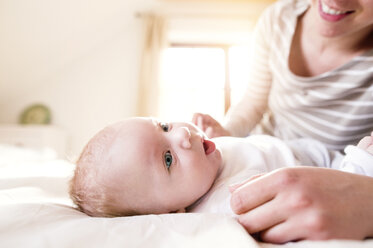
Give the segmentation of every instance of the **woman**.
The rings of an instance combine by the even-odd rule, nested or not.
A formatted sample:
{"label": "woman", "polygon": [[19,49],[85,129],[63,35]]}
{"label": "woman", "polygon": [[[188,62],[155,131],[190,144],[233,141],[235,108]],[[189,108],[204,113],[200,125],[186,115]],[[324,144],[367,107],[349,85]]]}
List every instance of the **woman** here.
{"label": "woman", "polygon": [[[197,113],[192,120],[211,137],[228,135],[243,136],[253,133],[264,133],[276,136],[286,140],[301,137],[309,137],[319,140],[331,150],[342,150],[347,144],[354,144],[373,130],[373,0],[283,0],[277,2],[266,10],[258,22],[255,35],[251,68],[251,79],[246,92],[241,101],[229,111],[224,126],[209,116]],[[360,239],[373,236],[373,204],[370,195],[373,190],[373,179],[332,170],[316,168],[296,168],[279,170],[232,188],[232,207],[240,216],[240,221],[250,233],[260,232],[264,241],[277,242],[305,239],[345,238]],[[259,197],[253,189],[264,188]],[[358,215],[355,209],[362,209]]]}

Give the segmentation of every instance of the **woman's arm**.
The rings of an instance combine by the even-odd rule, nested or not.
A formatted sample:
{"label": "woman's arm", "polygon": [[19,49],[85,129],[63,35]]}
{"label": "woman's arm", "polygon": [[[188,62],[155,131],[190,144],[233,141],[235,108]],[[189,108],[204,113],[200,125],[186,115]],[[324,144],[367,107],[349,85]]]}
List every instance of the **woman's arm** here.
{"label": "woman's arm", "polygon": [[250,62],[248,70],[249,78],[245,92],[239,102],[230,108],[224,122],[223,127],[227,130],[234,136],[239,136],[243,137],[248,135],[251,130],[259,123],[262,118],[264,113],[267,109],[272,82],[272,73],[270,69],[269,62],[271,51],[271,43],[274,39],[272,38],[273,30],[274,7],[272,6],[266,9],[258,21],[258,22],[253,33],[253,37],[250,49]]}
{"label": "woman's arm", "polygon": [[369,237],[373,237],[373,178],[324,168],[304,167],[293,167],[280,169],[245,182],[239,185],[232,186],[231,190],[232,194],[231,205],[233,211],[239,215],[239,221],[246,229],[251,234],[259,232],[263,241],[277,243],[307,239],[314,240],[337,239],[356,239],[360,240]]}
{"label": "woman's arm", "polygon": [[229,109],[224,124],[221,124],[210,116],[205,114],[197,113],[193,116],[192,122],[202,129],[211,138],[221,136],[247,136],[252,128],[262,119],[263,113],[267,110],[269,92],[271,87],[272,77],[268,64],[270,51],[270,47],[269,40],[271,40],[270,35],[273,33],[271,29],[271,18],[273,15],[273,8],[269,7],[263,14],[259,20],[254,31],[250,52],[250,64],[248,69],[248,73],[250,76],[246,91],[240,101]]}

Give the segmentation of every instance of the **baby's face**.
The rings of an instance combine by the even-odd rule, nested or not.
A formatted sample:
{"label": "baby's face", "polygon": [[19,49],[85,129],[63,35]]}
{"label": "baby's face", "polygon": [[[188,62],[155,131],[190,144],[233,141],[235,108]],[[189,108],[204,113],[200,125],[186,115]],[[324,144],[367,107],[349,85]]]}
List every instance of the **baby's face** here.
{"label": "baby's face", "polygon": [[130,206],[135,212],[143,214],[150,213],[166,213],[181,210],[195,202],[209,190],[215,179],[222,160],[220,151],[215,148],[215,144],[206,137],[202,131],[192,124],[188,123],[163,123],[151,118],[132,118],[118,125],[119,130],[108,154],[109,169],[105,171],[106,183],[112,188],[119,205]]}

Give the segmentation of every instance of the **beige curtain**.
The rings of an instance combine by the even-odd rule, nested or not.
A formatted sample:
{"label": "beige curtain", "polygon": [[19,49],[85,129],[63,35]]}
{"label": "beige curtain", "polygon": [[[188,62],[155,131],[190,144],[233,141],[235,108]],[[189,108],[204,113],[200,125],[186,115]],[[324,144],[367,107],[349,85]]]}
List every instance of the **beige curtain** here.
{"label": "beige curtain", "polygon": [[158,115],[159,97],[159,92],[160,86],[159,84],[161,76],[161,64],[163,52],[167,45],[166,32],[166,21],[164,17],[158,16],[155,14],[141,14],[140,17],[144,24],[144,39],[143,52],[141,60],[141,65],[139,78],[138,105],[138,116],[152,116],[156,117]]}

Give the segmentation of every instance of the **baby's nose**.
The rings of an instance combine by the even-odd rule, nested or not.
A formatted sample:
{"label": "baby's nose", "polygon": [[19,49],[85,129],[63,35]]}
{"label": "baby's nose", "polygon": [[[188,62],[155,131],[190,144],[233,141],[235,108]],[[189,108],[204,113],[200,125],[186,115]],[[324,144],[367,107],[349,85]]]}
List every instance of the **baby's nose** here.
{"label": "baby's nose", "polygon": [[186,127],[181,127],[177,130],[177,134],[176,134],[179,141],[180,146],[185,149],[187,149],[191,148],[191,144],[190,140],[191,136],[190,130]]}

